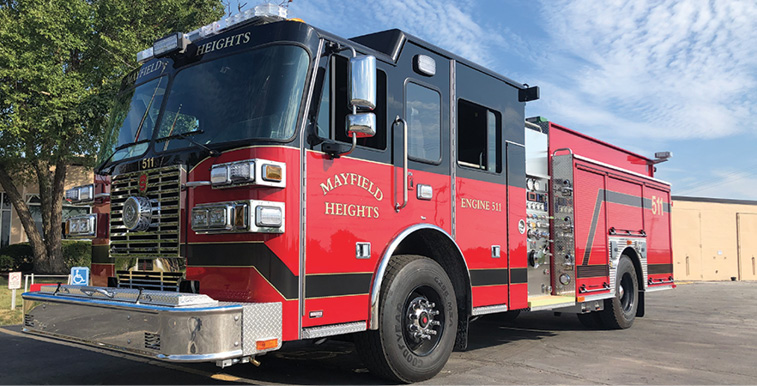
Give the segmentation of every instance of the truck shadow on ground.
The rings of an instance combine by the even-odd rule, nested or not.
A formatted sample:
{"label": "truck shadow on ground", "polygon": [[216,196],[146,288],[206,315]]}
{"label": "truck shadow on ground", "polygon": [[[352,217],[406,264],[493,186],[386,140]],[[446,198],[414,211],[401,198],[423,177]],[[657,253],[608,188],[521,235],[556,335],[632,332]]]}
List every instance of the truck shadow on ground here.
{"label": "truck shadow on ground", "polygon": [[[284,346],[281,350],[259,357],[260,366],[246,365],[237,365],[221,370],[210,364],[194,365],[203,367],[206,371],[226,374],[249,381],[269,383],[306,384],[387,384],[386,380],[374,376],[367,370],[349,337],[332,339],[318,345],[308,342],[295,342]],[[504,322],[499,315],[488,315],[471,323],[468,348],[467,352],[522,341],[536,341],[558,335],[559,331],[578,330],[587,330],[573,314],[564,314],[560,317],[556,317],[549,313],[524,313],[513,322]]]}

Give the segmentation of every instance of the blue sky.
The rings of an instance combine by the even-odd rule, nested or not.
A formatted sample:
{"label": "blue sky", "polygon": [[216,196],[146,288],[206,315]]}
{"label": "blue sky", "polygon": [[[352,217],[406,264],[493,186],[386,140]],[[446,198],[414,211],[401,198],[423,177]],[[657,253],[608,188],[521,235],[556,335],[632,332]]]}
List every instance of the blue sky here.
{"label": "blue sky", "polygon": [[[526,116],[543,116],[557,123],[650,157],[657,151],[673,151],[674,158],[659,165],[657,177],[672,183],[674,195],[757,200],[757,40],[757,0],[602,0],[548,0],[536,1],[494,0],[387,0],[381,1],[293,0],[289,5],[290,15],[341,36],[350,37],[392,28],[399,28],[523,83],[541,86],[541,100],[527,104]],[[248,0],[247,9],[263,1]]]}

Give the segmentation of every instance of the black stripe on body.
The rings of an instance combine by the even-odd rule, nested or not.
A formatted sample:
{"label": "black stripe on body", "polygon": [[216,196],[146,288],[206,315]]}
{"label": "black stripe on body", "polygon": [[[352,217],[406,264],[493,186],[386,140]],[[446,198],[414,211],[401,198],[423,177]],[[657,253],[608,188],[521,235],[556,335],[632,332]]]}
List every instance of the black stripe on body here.
{"label": "black stripe on body", "polygon": [[188,244],[187,249],[187,266],[214,267],[255,267],[272,286],[287,299],[298,299],[298,276],[291,272],[287,266],[263,243],[211,243],[209,244]]}
{"label": "black stripe on body", "polygon": [[648,264],[648,274],[672,274],[673,272],[673,264]]}
{"label": "black stripe on body", "polygon": [[368,294],[370,290],[372,275],[371,273],[351,273],[347,274],[328,274],[306,275],[306,298],[316,298],[355,295]]}
{"label": "black stripe on body", "polygon": [[603,277],[609,277],[609,266],[602,264],[604,265],[587,265],[577,266],[577,278]]}

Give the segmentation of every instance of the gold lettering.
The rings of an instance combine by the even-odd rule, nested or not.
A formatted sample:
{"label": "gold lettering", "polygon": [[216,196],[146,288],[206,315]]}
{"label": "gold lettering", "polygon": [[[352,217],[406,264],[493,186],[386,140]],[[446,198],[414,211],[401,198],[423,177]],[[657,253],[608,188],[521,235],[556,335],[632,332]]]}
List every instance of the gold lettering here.
{"label": "gold lettering", "polygon": [[235,36],[229,36],[231,37],[227,37],[225,41],[225,45],[226,47],[230,47],[234,45],[233,43],[234,41]]}
{"label": "gold lettering", "polygon": [[366,217],[365,212],[366,206],[361,205],[357,207],[357,217]]}
{"label": "gold lettering", "polygon": [[242,43],[248,43],[250,39],[250,32],[246,32],[245,34],[244,32],[244,42]]}
{"label": "gold lettering", "polygon": [[344,215],[344,204],[340,203],[335,203],[336,207],[336,212],[335,214],[340,216]]}
{"label": "gold lettering", "polygon": [[321,183],[320,186],[322,188],[323,192],[324,196],[325,195],[334,188],[330,179],[327,179],[326,183]]}
{"label": "gold lettering", "polygon": [[357,205],[353,204],[351,204],[347,206],[347,215],[354,217],[356,216],[356,211]]}
{"label": "gold lettering", "polygon": [[328,215],[333,215],[334,213],[334,203],[329,202],[325,202],[325,208],[326,206],[325,214]]}

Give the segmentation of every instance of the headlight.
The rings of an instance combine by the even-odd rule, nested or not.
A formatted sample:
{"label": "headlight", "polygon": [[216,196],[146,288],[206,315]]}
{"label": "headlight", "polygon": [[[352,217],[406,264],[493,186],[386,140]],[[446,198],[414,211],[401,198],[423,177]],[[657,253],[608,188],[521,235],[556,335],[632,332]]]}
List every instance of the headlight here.
{"label": "headlight", "polygon": [[79,237],[90,238],[95,236],[97,220],[97,214],[89,214],[68,218],[66,221],[66,232],[68,237]]}
{"label": "headlight", "polygon": [[203,204],[195,206],[192,211],[192,230],[199,234],[220,233],[255,232],[264,233],[284,233],[285,216],[284,203],[252,200],[243,201],[223,202]]}
{"label": "headlight", "polygon": [[255,224],[259,227],[272,227],[277,228],[281,226],[283,222],[283,216],[282,209],[278,207],[264,206],[256,206]]}
{"label": "headlight", "polygon": [[90,202],[94,201],[94,184],[87,185],[81,186],[76,187],[66,190],[65,194],[65,198],[70,201],[74,203],[86,202]]}
{"label": "headlight", "polygon": [[230,183],[230,180],[228,174],[228,165],[214,165],[211,170],[210,179],[213,186],[220,185],[224,185]]}
{"label": "headlight", "polygon": [[95,185],[92,184],[80,187],[79,188],[79,199],[82,201],[90,201],[94,200],[94,186]]}
{"label": "headlight", "polygon": [[250,159],[242,161],[213,165],[211,169],[210,177],[211,185],[215,188],[221,188],[245,185],[258,185],[285,188],[285,164],[279,162],[256,159]]}

